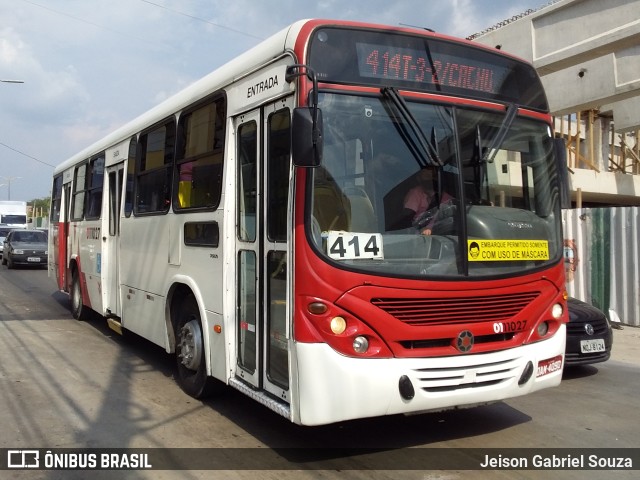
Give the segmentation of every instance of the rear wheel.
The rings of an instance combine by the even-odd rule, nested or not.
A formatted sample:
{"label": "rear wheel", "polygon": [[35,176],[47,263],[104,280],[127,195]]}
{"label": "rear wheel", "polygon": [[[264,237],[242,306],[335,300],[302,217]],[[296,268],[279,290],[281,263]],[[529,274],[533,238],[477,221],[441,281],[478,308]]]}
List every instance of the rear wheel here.
{"label": "rear wheel", "polygon": [[175,310],[175,329],[177,373],[177,382],[185,393],[195,398],[203,398],[212,393],[216,380],[207,376],[202,324],[199,309],[194,296],[190,294],[183,299]]}
{"label": "rear wheel", "polygon": [[88,308],[84,306],[82,298],[82,294],[79,275],[77,271],[73,273],[72,281],[71,296],[71,308],[73,317],[78,320],[86,320]]}

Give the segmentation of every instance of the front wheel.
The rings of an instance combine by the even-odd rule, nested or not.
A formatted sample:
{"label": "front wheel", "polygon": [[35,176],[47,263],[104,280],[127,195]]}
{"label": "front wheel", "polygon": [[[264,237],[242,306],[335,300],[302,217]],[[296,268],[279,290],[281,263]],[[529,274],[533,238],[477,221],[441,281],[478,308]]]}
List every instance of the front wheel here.
{"label": "front wheel", "polygon": [[212,391],[216,380],[208,376],[206,370],[206,363],[202,325],[199,309],[194,296],[190,294],[182,300],[175,311],[175,327],[177,374],[177,382],[185,393],[195,398],[203,398],[209,395]]}

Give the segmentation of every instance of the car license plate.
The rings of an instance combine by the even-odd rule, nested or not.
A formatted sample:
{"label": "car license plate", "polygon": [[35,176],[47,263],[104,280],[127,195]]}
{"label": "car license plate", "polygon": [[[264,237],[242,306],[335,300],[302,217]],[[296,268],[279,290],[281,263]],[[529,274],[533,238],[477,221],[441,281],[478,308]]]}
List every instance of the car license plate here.
{"label": "car license plate", "polygon": [[603,339],[593,339],[591,340],[584,340],[580,341],[581,353],[590,353],[605,352],[605,343]]}
{"label": "car license plate", "polygon": [[28,257],[27,260],[29,262],[40,262],[40,257]]}

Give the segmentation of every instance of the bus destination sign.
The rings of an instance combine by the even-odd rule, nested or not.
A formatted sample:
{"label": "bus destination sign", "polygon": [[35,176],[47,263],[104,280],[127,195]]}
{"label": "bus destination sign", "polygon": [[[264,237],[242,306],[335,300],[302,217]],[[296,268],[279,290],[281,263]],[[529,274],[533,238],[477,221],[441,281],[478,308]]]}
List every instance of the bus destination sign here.
{"label": "bus destination sign", "polygon": [[428,53],[424,50],[366,43],[356,43],[359,74],[363,77],[391,80],[398,80],[438,86],[453,87],[493,94],[497,93],[507,73],[508,69],[484,63],[459,58],[439,52]]}
{"label": "bus destination sign", "polygon": [[419,35],[340,27],[325,27],[317,30],[310,41],[307,63],[312,67],[321,82],[360,86],[389,87],[500,102],[514,102],[521,106],[547,112],[548,106],[540,80],[532,65],[484,47],[465,43],[460,43],[433,35]]}

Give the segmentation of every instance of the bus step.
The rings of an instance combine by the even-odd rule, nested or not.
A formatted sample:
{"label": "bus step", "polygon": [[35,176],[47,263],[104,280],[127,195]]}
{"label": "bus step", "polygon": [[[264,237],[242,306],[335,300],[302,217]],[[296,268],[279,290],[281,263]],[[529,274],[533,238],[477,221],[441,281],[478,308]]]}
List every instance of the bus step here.
{"label": "bus step", "polygon": [[110,328],[114,331],[120,335],[124,335],[123,334],[121,323],[118,319],[110,317],[111,318],[107,318],[107,323],[109,327]]}
{"label": "bus step", "polygon": [[229,380],[229,385],[244,393],[273,411],[288,419],[291,419],[290,414],[290,409],[289,405],[272,397],[264,392],[256,390],[238,379],[232,377]]}

